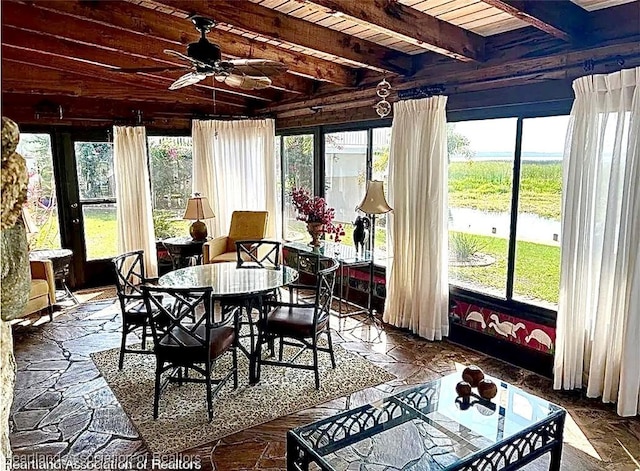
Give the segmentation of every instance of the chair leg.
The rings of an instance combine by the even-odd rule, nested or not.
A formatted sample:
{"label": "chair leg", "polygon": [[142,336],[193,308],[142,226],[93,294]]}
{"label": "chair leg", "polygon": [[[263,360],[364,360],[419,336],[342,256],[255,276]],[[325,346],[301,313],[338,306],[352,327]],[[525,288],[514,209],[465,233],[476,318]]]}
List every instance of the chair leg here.
{"label": "chair leg", "polygon": [[127,328],[126,325],[123,325],[122,337],[120,350],[119,363],[119,370],[122,370],[123,366],[125,349],[126,343],[127,332]]}
{"label": "chair leg", "polygon": [[205,368],[206,378],[205,377],[206,384],[207,402],[208,414],[209,422],[211,422],[213,417],[213,409],[212,386],[211,373],[212,367],[211,362],[207,360]]}
{"label": "chair leg", "polygon": [[318,359],[317,340],[317,336],[314,340],[313,345],[313,353],[314,369],[315,385],[316,389],[320,389],[319,370]]}
{"label": "chair leg", "polygon": [[335,370],[336,366],[334,351],[332,342],[331,329],[327,328],[326,333],[327,333],[328,341],[328,345],[333,370],[334,368]]}
{"label": "chair leg", "polygon": [[54,313],[53,305],[50,304],[48,307],[48,312],[50,320],[50,322],[53,322],[53,311]]}
{"label": "chair leg", "polygon": [[161,381],[161,375],[163,363],[157,360],[156,371],[155,383],[154,394],[154,409],[153,414],[154,420],[158,418],[159,404],[160,389]]}
{"label": "chair leg", "polygon": [[232,354],[233,358],[233,369],[234,369],[233,373],[234,389],[237,389],[238,385],[238,377],[237,356],[237,347],[238,346],[234,345]]}
{"label": "chair leg", "polygon": [[254,364],[253,369],[255,370],[249,373],[253,376],[252,381],[256,383],[260,381],[261,369],[262,345],[264,340],[262,331],[259,331],[258,338],[255,351],[254,350],[253,359]]}
{"label": "chair leg", "polygon": [[146,350],[146,335],[147,327],[146,323],[145,323],[142,328],[142,333],[141,350]]}
{"label": "chair leg", "polygon": [[279,361],[281,361],[283,360],[284,340],[283,336],[280,336],[279,351]]}
{"label": "chair leg", "polygon": [[248,321],[250,332],[250,342],[251,348],[249,350],[254,351],[256,347],[256,345],[255,341],[256,341],[254,329],[254,325],[252,315],[252,310],[250,305],[247,306],[247,311]]}

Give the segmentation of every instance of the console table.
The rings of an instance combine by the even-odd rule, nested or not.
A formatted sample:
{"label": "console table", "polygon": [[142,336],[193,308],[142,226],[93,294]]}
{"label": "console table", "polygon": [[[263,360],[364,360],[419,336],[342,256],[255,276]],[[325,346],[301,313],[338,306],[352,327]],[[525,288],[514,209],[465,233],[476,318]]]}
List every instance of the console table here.
{"label": "console table", "polygon": [[68,287],[66,280],[69,274],[69,267],[74,253],[69,249],[43,249],[41,250],[34,250],[29,253],[29,260],[38,261],[50,260],[52,263],[55,281],[59,283],[61,290],[65,293],[60,299],[65,299],[69,298],[76,304],[80,303]]}
{"label": "console table", "polygon": [[324,471],[343,471],[355,469],[452,470],[515,470],[547,452],[551,453],[550,470],[558,471],[560,467],[566,411],[560,407],[500,380],[493,379],[498,386],[498,395],[490,401],[474,396],[466,403],[456,397],[455,384],[462,379],[459,372],[404,391],[384,399],[290,431],[287,435],[287,467],[288,471],[307,470],[312,462]]}
{"label": "console table", "polygon": [[[368,267],[372,262],[370,251],[356,252],[355,247],[329,242],[324,242],[321,246],[316,247],[300,242],[283,242],[283,248],[289,252],[295,254],[296,260],[293,267],[297,270],[308,271],[314,273],[317,269],[317,260],[321,258],[326,258],[333,259],[339,262],[340,266],[339,271],[340,280],[339,307],[338,311],[340,316],[350,316],[359,313],[368,311],[368,308],[357,311],[343,312],[343,302],[348,302],[349,292],[349,286],[348,279],[345,287],[344,279],[345,269],[348,275],[349,268],[364,267]],[[368,286],[371,291],[373,286]]]}

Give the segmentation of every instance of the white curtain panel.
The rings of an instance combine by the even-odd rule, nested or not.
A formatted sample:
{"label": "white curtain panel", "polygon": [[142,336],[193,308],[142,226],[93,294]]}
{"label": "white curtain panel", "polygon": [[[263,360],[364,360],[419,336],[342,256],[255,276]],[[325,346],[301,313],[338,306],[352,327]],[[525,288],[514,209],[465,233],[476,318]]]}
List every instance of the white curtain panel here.
{"label": "white curtain panel", "polygon": [[389,236],[388,249],[390,257],[387,269],[387,295],[383,320],[395,326],[408,329],[429,340],[439,340],[448,335],[448,312],[449,308],[447,203],[448,162],[446,136],[446,96],[438,96],[425,99],[401,101],[394,105],[389,165],[389,204],[393,209],[389,217]]}
{"label": "white curtain panel", "polygon": [[603,402],[617,402],[618,413],[625,416],[636,415],[639,409],[640,391],[640,271],[640,67],[606,75],[588,76],[575,80],[573,85],[575,96],[564,159],[561,255],[561,273],[554,375],[554,388],[580,388],[585,386],[588,397],[602,397]]}
{"label": "white curtain panel", "polygon": [[215,236],[228,234],[232,212],[236,210],[267,210],[269,214],[267,237],[281,239],[280,211],[277,202],[275,139],[275,125],[272,119],[260,120],[219,121],[215,120],[194,120],[192,125],[193,141],[193,190],[199,192],[208,198],[216,217],[207,221],[210,235]]}
{"label": "white curtain panel", "polygon": [[153,222],[145,127],[114,126],[114,166],[116,193],[118,244],[118,252],[122,253],[137,250],[144,250],[145,273],[147,277],[157,277],[158,273],[154,228]]}

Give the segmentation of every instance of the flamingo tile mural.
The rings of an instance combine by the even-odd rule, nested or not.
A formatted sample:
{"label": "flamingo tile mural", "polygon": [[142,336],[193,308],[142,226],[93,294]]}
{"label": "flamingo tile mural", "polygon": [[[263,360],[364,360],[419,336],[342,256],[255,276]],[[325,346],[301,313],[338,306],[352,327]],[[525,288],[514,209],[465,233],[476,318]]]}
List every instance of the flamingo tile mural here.
{"label": "flamingo tile mural", "polygon": [[521,345],[544,353],[553,354],[555,347],[555,328],[522,319],[488,308],[478,306],[456,299],[451,315],[452,321],[465,327]]}

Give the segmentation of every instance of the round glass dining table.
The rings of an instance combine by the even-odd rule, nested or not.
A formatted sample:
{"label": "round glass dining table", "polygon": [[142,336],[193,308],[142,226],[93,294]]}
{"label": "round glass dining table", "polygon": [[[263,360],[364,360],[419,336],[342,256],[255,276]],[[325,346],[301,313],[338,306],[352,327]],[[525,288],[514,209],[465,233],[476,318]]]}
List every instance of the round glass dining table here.
{"label": "round glass dining table", "polygon": [[278,268],[238,268],[235,262],[191,266],[170,272],[160,277],[158,281],[158,286],[173,288],[212,288],[212,294],[215,298],[234,297],[265,293],[287,285],[297,280],[298,276],[298,271],[285,265]]}

